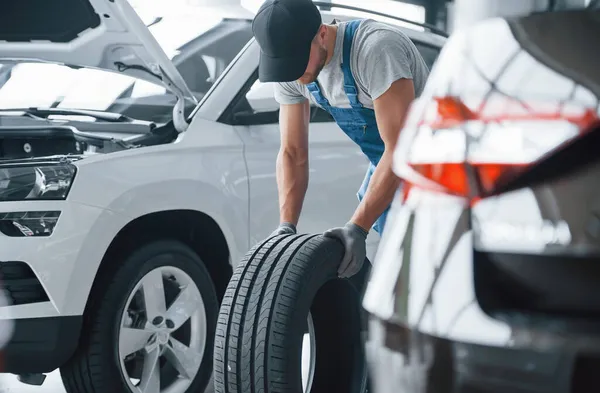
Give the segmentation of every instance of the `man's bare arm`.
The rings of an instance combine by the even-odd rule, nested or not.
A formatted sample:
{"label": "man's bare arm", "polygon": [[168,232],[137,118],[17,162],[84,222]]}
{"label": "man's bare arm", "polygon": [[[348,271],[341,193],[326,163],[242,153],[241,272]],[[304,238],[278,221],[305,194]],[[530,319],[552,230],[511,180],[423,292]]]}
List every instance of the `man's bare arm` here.
{"label": "man's bare arm", "polygon": [[378,128],[385,146],[385,150],[372,176],[363,200],[357,208],[351,220],[357,225],[368,231],[392,201],[400,181],[392,170],[392,162],[394,149],[400,132],[403,126],[408,108],[415,97],[413,81],[409,79],[399,79],[393,83],[385,93],[373,101]]}
{"label": "man's bare arm", "polygon": [[308,100],[302,103],[280,106],[280,114],[279,118],[281,138],[281,146],[277,158],[276,176],[277,180],[280,212],[280,223],[287,222],[297,225],[308,185],[309,176],[308,153],[308,131],[310,108]]}

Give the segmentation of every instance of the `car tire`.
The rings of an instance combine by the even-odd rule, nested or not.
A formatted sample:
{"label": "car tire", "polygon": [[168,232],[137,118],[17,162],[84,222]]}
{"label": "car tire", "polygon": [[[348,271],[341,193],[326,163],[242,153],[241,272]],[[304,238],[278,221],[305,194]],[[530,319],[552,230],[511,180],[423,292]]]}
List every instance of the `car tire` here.
{"label": "car tire", "polygon": [[[199,256],[185,244],[171,240],[149,243],[122,257],[112,274],[105,274],[95,286],[85,313],[80,342],[75,354],[60,370],[67,393],[129,392],[136,391],[129,376],[143,376],[143,362],[136,360],[120,362],[127,342],[133,344],[137,340],[120,339],[128,328],[123,326],[132,320],[148,329],[176,327],[173,323],[179,323],[185,318],[169,320],[173,314],[165,313],[163,320],[159,324],[157,317],[148,322],[150,312],[147,306],[154,304],[149,295],[161,293],[149,291],[146,296],[143,289],[157,287],[152,283],[161,282],[164,286],[164,297],[167,308],[178,299],[195,313],[168,338],[168,343],[164,345],[164,335],[154,334],[148,339],[156,349],[148,353],[158,356],[164,350],[159,360],[161,384],[165,384],[179,373],[174,367],[167,367],[165,357],[174,353],[170,348],[181,348],[173,339],[194,348],[199,355],[190,359],[201,363],[194,377],[189,369],[189,386],[180,391],[187,392],[204,392],[212,373],[212,353],[218,308],[217,295],[209,273]],[[139,357],[143,349],[130,356]],[[133,312],[127,307],[134,307],[134,301],[137,306]],[[181,289],[182,281],[187,283]],[[205,331],[200,331],[199,326]]]}
{"label": "car tire", "polygon": [[[367,388],[367,370],[364,347],[365,314],[361,308],[362,290],[367,266],[350,280],[337,278],[337,269],[343,255],[343,246],[339,241],[319,235],[282,235],[270,238],[253,248],[236,268],[228,286],[219,312],[214,353],[214,371],[215,393],[238,393],[254,391],[301,392],[364,392]],[[301,372],[302,343],[310,311],[315,338],[315,353],[314,372],[309,391],[304,389]]]}

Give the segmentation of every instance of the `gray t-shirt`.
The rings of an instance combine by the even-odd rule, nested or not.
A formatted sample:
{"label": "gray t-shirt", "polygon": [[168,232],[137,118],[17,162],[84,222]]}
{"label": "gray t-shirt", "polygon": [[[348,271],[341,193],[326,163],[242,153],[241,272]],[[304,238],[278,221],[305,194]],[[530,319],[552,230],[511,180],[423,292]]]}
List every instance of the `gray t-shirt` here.
{"label": "gray t-shirt", "polygon": [[[423,89],[429,73],[428,67],[414,44],[404,32],[392,25],[365,18],[356,31],[351,52],[351,70],[356,82],[358,90],[358,99],[364,106],[373,109],[373,100],[381,95],[397,80],[403,78],[412,79],[414,84],[416,97],[420,95]],[[323,95],[329,101],[330,105],[338,107],[350,107],[348,99],[343,89],[344,76],[340,66],[342,61],[343,41],[346,22],[339,22],[334,52],[330,62],[322,70],[317,79]],[[293,82],[275,83],[275,99],[281,104],[293,104],[302,102],[308,97],[315,106],[317,104],[305,85],[300,84],[297,80]]]}

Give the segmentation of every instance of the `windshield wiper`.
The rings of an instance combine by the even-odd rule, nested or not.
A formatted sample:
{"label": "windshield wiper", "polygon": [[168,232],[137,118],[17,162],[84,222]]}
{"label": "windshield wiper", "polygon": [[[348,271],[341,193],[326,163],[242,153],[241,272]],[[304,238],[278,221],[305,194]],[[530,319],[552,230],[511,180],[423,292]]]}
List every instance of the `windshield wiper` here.
{"label": "windshield wiper", "polygon": [[37,107],[31,107],[27,108],[20,108],[0,109],[0,115],[7,112],[14,112],[21,113],[21,115],[27,115],[31,117],[44,118],[54,115],[63,115],[67,116],[71,115],[80,116],[86,116],[95,118],[99,120],[111,122],[134,122],[134,119],[131,118],[118,113],[100,111],[77,109],[72,109]]}

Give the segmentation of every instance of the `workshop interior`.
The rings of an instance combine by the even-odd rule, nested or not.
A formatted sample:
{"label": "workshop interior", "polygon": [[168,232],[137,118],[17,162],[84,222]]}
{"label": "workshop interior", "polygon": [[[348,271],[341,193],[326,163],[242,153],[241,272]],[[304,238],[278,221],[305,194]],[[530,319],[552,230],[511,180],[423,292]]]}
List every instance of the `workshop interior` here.
{"label": "workshop interior", "polygon": [[21,0],[0,2],[0,214],[0,393],[600,393],[600,184],[600,0]]}

